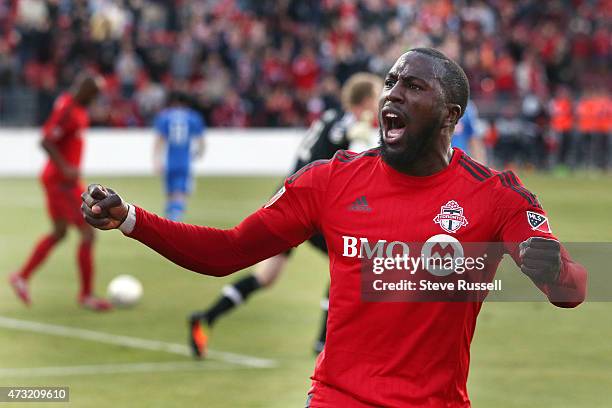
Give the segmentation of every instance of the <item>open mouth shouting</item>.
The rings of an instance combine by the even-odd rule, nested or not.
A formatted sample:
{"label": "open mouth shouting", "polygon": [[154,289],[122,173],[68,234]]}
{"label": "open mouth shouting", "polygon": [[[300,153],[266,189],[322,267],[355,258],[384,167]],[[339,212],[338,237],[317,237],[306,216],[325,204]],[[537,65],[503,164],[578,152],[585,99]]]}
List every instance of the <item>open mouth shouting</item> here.
{"label": "open mouth shouting", "polygon": [[384,107],[381,113],[382,118],[383,136],[385,143],[389,145],[394,145],[400,142],[405,130],[407,122],[402,113],[390,107]]}

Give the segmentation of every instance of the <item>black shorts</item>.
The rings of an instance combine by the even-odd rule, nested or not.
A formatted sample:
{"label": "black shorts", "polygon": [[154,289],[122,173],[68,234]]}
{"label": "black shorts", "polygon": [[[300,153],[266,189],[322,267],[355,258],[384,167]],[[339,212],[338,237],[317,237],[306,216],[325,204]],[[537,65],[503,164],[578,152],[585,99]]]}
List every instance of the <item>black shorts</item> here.
{"label": "black shorts", "polygon": [[[326,243],[324,238],[322,234],[317,233],[308,239],[308,242],[321,252],[326,255],[328,254]],[[285,253],[288,257],[295,248],[289,248],[289,249],[285,251]]]}

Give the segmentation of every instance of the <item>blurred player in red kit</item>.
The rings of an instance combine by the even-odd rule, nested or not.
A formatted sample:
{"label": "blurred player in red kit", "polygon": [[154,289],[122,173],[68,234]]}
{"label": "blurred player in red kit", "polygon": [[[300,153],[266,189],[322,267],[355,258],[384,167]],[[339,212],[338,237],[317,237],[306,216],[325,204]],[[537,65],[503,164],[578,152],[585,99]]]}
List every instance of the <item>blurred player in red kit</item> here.
{"label": "blurred player in red kit", "polygon": [[[381,302],[363,300],[361,283],[363,260],[379,257],[373,247],[383,250],[431,240],[443,234],[447,242],[498,243],[554,306],[575,307],[585,299],[587,271],[574,261],[552,233],[546,214],[534,195],[526,189],[512,172],[498,172],[477,162],[460,149],[450,147],[453,130],[466,109],[470,88],[463,69],[440,52],[430,48],[415,48],[402,55],[387,74],[379,102],[380,147],[357,154],[340,150],[331,160],[314,161],[291,176],[268,203],[233,228],[226,230],[171,222],[124,201],[113,190],[93,184],[83,196],[82,210],[90,224],[104,230],[118,228],[126,235],[141,242],[177,264],[200,273],[217,276],[227,275],[299,244],[318,232],[324,235],[330,260],[330,285],[326,343],[317,360],[306,405],[311,408],[356,407],[401,407],[470,408],[467,388],[471,343],[482,302],[423,301]],[[491,282],[503,255],[501,250],[487,258],[483,268]]]}
{"label": "blurred player in red kit", "polygon": [[93,261],[93,252],[94,230],[84,221],[80,211],[80,197],[83,187],[80,177],[80,169],[84,140],[83,133],[89,124],[87,108],[96,98],[101,88],[101,80],[93,76],[84,76],[76,80],[73,91],[64,93],[57,98],[52,113],[42,127],[43,138],[41,145],[49,157],[41,176],[41,180],[45,193],[48,212],[52,222],[52,231],[39,240],[25,264],[16,272],[9,277],[9,281],[19,298],[28,306],[31,301],[28,286],[28,282],[34,272],[43,262],[52,250],[65,236],[69,225],[75,226],[80,234],[80,240],[77,257],[81,283],[81,288],[78,300],[80,305],[91,310],[102,311],[110,309],[112,305],[105,300],[93,297],[92,290],[94,276]]}

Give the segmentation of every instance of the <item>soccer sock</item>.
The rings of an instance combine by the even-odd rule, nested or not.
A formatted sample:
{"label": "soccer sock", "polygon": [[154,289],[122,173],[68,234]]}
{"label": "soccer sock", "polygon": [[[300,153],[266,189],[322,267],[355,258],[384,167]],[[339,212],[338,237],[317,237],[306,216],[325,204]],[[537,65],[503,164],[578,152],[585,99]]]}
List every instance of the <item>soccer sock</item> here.
{"label": "soccer sock", "polygon": [[18,274],[25,280],[29,279],[29,278],[37,267],[45,260],[51,250],[55,245],[58,241],[53,235],[49,235],[42,238],[36,245],[33,251],[23,267]]}
{"label": "soccer sock", "polygon": [[185,208],[185,202],[182,200],[168,200],[166,207],[166,218],[173,221],[179,221],[182,219]]}
{"label": "soccer sock", "polygon": [[329,303],[329,286],[325,297],[321,301],[321,307],[323,312],[322,315],[322,320],[320,332],[317,343],[315,347],[316,351],[318,352],[322,351],[322,349],[326,341],[327,322]]}
{"label": "soccer sock", "polygon": [[93,259],[92,261],[93,246],[91,241],[81,241],[78,250],[78,261],[81,283],[81,289],[80,296],[83,297],[91,295],[92,291],[93,269]]}
{"label": "soccer sock", "polygon": [[233,284],[224,286],[222,290],[222,295],[212,307],[206,311],[205,316],[209,326],[213,325],[217,318],[226,313],[238,305],[242,303],[255,291],[261,287],[254,275],[250,275]]}

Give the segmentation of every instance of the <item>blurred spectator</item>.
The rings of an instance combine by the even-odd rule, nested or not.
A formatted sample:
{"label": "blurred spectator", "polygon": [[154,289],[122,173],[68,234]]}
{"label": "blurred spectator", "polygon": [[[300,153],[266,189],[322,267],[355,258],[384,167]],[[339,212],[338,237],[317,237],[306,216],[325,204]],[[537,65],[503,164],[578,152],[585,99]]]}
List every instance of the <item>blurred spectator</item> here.
{"label": "blurred spectator", "polygon": [[130,41],[124,41],[121,51],[116,60],[115,71],[118,77],[121,89],[121,94],[123,98],[130,99],[135,92],[141,66],[140,59],[134,51],[133,47]]}
{"label": "blurred spectator", "polygon": [[595,112],[595,117],[593,141],[596,153],[594,161],[595,165],[602,170],[607,170],[609,165],[610,156],[610,131],[609,124],[612,113],[610,110],[610,99],[606,91],[600,88],[596,88],[593,97],[593,101]]}
{"label": "blurred spectator", "polygon": [[502,168],[512,168],[525,162],[526,151],[524,143],[525,137],[525,129],[524,122],[519,116],[516,108],[511,105],[506,105],[501,112],[501,117],[495,121],[494,125],[497,132],[497,140],[494,150],[494,154],[497,160],[496,166]]}
{"label": "blurred spectator", "polygon": [[485,148],[486,156],[485,154],[486,160],[483,162],[490,166],[497,165],[495,157],[495,149],[499,139],[499,134],[496,127],[495,120],[488,120],[488,126],[484,126],[483,143]]}
{"label": "blurred spectator", "polygon": [[151,123],[151,121],[157,112],[161,110],[163,106],[166,94],[163,87],[159,83],[147,80],[137,92],[134,96],[137,104],[139,113],[144,119],[146,123]]}
{"label": "blurred spectator", "polygon": [[320,69],[317,61],[315,52],[312,47],[307,47],[299,54],[298,54],[294,60],[291,68],[293,77],[292,81],[299,91],[307,91],[305,92],[313,91],[318,82]]}
{"label": "blurred spectator", "polygon": [[596,145],[597,121],[597,102],[594,88],[588,87],[580,98],[577,103],[576,110],[578,137],[578,164],[588,168],[594,161]]}
{"label": "blurred spectator", "polygon": [[0,89],[9,89],[12,85],[15,79],[14,76],[16,75],[17,63],[16,57],[10,53],[10,48],[6,40],[0,39]]}
{"label": "blurred spectator", "polygon": [[575,156],[576,142],[573,131],[574,125],[574,116],[571,95],[567,87],[562,86],[558,88],[555,96],[551,101],[549,107],[551,118],[551,128],[555,135],[558,142],[558,162],[563,165],[573,168],[575,165]]}
{"label": "blurred spectator", "polygon": [[521,112],[523,123],[522,145],[524,150],[523,153],[522,164],[541,169],[547,169],[551,164],[551,153],[553,146],[549,141],[548,123],[549,119],[547,110],[537,95],[533,93],[529,93],[524,96],[522,103]]}
{"label": "blurred spectator", "polygon": [[248,125],[247,118],[247,113],[243,102],[238,94],[235,90],[231,89],[230,88],[221,103],[212,111],[212,125],[216,127],[245,127]]}

